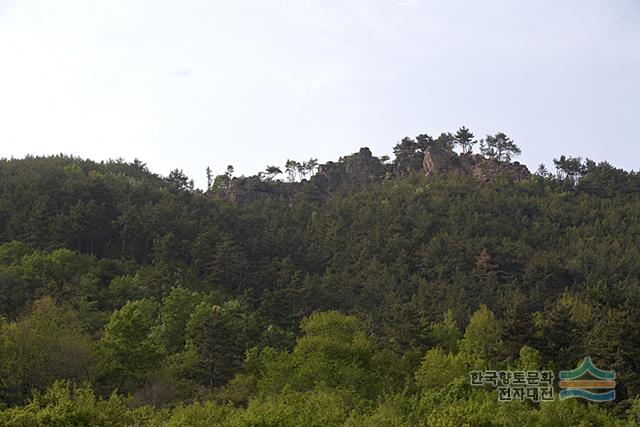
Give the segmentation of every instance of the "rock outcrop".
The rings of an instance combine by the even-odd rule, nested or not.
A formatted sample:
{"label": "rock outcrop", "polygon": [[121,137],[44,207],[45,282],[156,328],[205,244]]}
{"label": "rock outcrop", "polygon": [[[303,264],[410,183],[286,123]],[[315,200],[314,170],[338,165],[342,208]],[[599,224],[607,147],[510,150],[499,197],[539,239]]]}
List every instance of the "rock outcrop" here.
{"label": "rock outcrop", "polygon": [[268,199],[284,201],[290,199],[299,189],[301,183],[287,183],[279,181],[264,181],[257,176],[233,178],[230,183],[229,188],[221,194],[222,198],[232,203],[241,205],[248,204],[260,199]]}
{"label": "rock outcrop", "polygon": [[377,157],[373,156],[369,148],[363,147],[356,153],[343,157],[337,162],[330,162],[320,165],[316,174],[309,179],[298,182],[289,182],[262,180],[257,176],[236,178],[232,179],[229,188],[219,195],[224,199],[235,204],[248,204],[261,199],[268,199],[284,201],[290,200],[294,195],[304,191],[306,197],[322,200],[340,191],[358,189],[368,184],[381,181],[388,172],[387,168]]}
{"label": "rock outcrop", "polygon": [[434,147],[426,150],[423,159],[423,168],[426,175],[429,176],[444,174],[451,174],[459,176],[463,176],[468,175],[461,161],[461,156],[450,150],[443,147]]}
{"label": "rock outcrop", "polygon": [[496,179],[502,176],[506,176],[514,180],[519,180],[528,179],[531,175],[527,167],[517,162],[500,162],[493,158],[488,158],[478,154],[463,154],[459,155],[451,150],[441,147],[433,147],[426,150],[423,162],[424,171],[427,176],[446,174],[458,176],[472,176],[481,181],[488,182]]}
{"label": "rock outcrop", "polygon": [[[377,157],[373,156],[369,148],[363,147],[358,152],[341,158],[336,162],[330,162],[320,165],[316,174],[309,179],[298,182],[288,182],[264,180],[257,176],[236,178],[232,179],[229,188],[219,195],[227,201],[237,204],[247,204],[263,199],[289,201],[297,194],[303,192],[304,196],[319,200],[323,200],[341,191],[356,190],[372,183],[380,182],[398,174],[393,165],[384,163]],[[483,182],[488,182],[505,175],[514,180],[528,179],[531,175],[526,166],[516,162],[502,162],[476,154],[465,154],[459,155],[447,148],[435,146],[426,150],[422,163],[424,173],[428,176],[444,175],[471,176]]]}
{"label": "rock outcrop", "polygon": [[338,162],[329,162],[319,166],[317,174],[312,177],[311,181],[316,183],[319,189],[326,193],[333,193],[341,189],[350,188],[359,188],[370,183],[382,181],[387,173],[387,169],[378,157],[373,156],[369,148],[363,147],[358,152],[351,155],[342,157]]}

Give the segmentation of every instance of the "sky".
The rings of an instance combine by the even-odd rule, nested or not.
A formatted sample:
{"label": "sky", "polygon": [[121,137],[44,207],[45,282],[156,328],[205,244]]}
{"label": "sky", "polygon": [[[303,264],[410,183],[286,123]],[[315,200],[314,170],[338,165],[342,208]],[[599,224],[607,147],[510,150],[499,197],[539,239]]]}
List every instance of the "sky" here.
{"label": "sky", "polygon": [[294,0],[211,0],[151,1],[121,0],[0,0],[0,158],[63,153],[97,160],[138,158],[160,175],[179,167],[203,188],[207,165],[218,175],[231,163],[238,174],[252,175],[270,165],[284,166],[286,159],[330,161],[368,145],[375,155],[391,154],[393,145],[405,136],[452,131],[465,124],[479,137],[504,130],[524,151],[519,160],[533,169],[563,154],[606,160],[627,170],[640,168],[640,0]]}

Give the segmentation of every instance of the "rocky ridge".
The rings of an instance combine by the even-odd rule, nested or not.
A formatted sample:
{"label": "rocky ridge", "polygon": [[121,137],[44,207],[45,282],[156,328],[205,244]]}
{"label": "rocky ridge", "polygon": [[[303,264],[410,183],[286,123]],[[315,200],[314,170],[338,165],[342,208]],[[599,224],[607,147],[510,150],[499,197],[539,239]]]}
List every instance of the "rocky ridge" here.
{"label": "rocky ridge", "polygon": [[531,174],[526,166],[517,162],[500,162],[495,159],[485,157],[479,154],[458,154],[447,148],[435,146],[427,149],[423,155],[422,167],[412,170],[399,168],[392,163],[383,162],[366,147],[361,148],[358,152],[341,158],[336,162],[328,162],[319,166],[316,174],[309,179],[298,182],[289,182],[264,180],[257,176],[233,178],[228,189],[219,194],[221,198],[235,204],[249,204],[261,199],[284,201],[290,200],[294,195],[303,192],[309,197],[323,200],[338,192],[348,190],[356,190],[370,184],[413,173],[423,173],[427,176],[445,175],[464,176],[471,176],[482,182],[489,182],[503,176],[513,180],[521,180],[530,178]]}

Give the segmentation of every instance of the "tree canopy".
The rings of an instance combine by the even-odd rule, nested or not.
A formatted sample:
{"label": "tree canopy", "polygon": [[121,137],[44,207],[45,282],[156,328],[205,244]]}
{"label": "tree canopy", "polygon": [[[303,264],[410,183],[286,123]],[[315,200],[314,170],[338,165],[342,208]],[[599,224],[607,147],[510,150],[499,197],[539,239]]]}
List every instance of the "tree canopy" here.
{"label": "tree canopy", "polygon": [[[141,162],[98,162],[63,156],[0,160],[0,425],[203,425],[353,426],[548,425],[638,425],[640,418],[639,334],[640,216],[640,175],[568,155],[557,158],[558,175],[542,168],[538,174],[518,181],[502,176],[488,182],[451,174],[424,177],[419,164],[429,148],[458,148],[471,155],[476,137],[464,127],[455,132],[404,138],[394,147],[395,161],[385,164],[381,180],[318,198],[303,190],[288,199],[264,198],[245,204],[228,203],[215,192],[232,185],[233,168],[211,179],[207,191],[198,190],[180,169],[165,177],[153,173]],[[470,369],[572,369],[588,354],[598,367],[617,372],[616,401],[603,406],[571,400],[540,403],[498,403],[494,390],[469,386]],[[480,142],[491,165],[510,161],[521,150],[502,132]],[[318,169],[317,160],[289,161],[283,175],[296,183],[256,181],[258,185],[306,188],[304,181]],[[273,181],[283,169],[270,165],[265,171]]]}

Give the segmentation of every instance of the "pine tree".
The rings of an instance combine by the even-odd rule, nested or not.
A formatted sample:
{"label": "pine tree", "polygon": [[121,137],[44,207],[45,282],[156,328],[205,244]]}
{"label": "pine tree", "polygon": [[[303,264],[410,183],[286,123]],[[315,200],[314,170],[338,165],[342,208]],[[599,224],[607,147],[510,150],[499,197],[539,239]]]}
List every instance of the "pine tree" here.
{"label": "pine tree", "polygon": [[211,168],[208,165],[206,169],[207,186],[207,190],[209,190],[211,187],[213,183],[213,179],[212,172]]}
{"label": "pine tree", "polygon": [[204,302],[196,306],[187,324],[187,350],[194,359],[192,370],[192,376],[199,383],[210,387],[222,385],[232,377],[242,364],[247,342],[239,304],[235,301],[230,301],[222,306],[214,305]]}
{"label": "pine tree", "polygon": [[548,315],[543,325],[541,349],[548,362],[554,365],[558,369],[573,369],[583,355],[581,339],[582,339],[579,329],[571,314],[570,307],[562,303],[557,303]]}
{"label": "pine tree", "polygon": [[471,154],[473,150],[473,146],[477,141],[474,140],[474,135],[468,128],[464,127],[459,128],[454,137],[455,143],[461,147],[462,154]]}
{"label": "pine tree", "polygon": [[276,166],[267,166],[265,171],[268,180],[273,180],[274,177],[280,174],[282,174],[282,170]]}
{"label": "pine tree", "polygon": [[504,344],[504,357],[510,357],[514,359],[520,354],[520,350],[525,346],[533,346],[534,323],[531,314],[528,309],[525,297],[521,292],[516,292],[507,302],[504,319],[502,320],[501,337]]}
{"label": "pine tree", "polygon": [[499,161],[504,162],[510,162],[513,157],[521,154],[521,149],[516,145],[512,139],[502,132],[499,132],[494,135],[487,135],[483,143],[481,141],[481,151],[483,155],[494,158]]}

